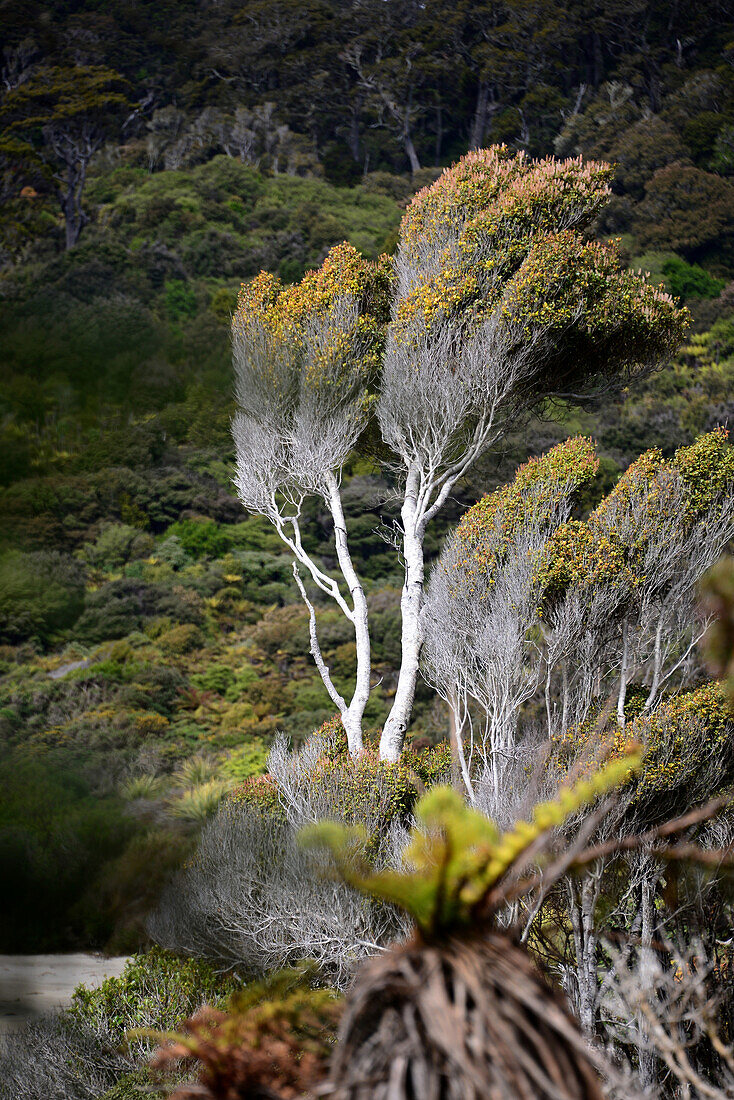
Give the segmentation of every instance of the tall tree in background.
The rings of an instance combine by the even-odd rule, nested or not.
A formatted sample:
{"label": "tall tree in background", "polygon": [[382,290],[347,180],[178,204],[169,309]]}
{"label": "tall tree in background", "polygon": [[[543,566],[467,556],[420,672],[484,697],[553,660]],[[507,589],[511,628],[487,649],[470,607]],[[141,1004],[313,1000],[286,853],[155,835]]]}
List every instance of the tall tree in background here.
{"label": "tall tree in background", "polygon": [[131,106],[124,92],[125,81],[119,74],[103,66],[78,66],[39,69],[27,80],[8,91],[0,107],[0,119],[4,132],[0,150],[43,169],[45,175],[53,181],[65,224],[65,243],[67,251],[76,244],[89,217],[83,206],[83,194],[90,160],[106,141],[116,136],[125,110]]}

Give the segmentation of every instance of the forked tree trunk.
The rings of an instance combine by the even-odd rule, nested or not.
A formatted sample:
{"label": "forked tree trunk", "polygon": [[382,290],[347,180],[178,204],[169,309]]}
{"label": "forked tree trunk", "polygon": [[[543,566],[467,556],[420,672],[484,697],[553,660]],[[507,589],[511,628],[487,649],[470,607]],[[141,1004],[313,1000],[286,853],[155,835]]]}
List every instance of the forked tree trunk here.
{"label": "forked tree trunk", "polygon": [[333,1100],[603,1100],[596,1064],[600,1064],[557,995],[542,978],[526,952],[504,935],[488,932],[470,940],[455,938],[435,947],[408,942],[364,964],[348,996],[331,1071]]}

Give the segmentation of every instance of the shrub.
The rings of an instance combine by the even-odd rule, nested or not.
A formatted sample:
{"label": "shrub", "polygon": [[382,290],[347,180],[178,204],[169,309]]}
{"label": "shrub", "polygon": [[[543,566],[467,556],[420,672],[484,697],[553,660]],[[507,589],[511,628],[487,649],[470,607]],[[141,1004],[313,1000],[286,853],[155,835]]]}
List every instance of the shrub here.
{"label": "shrub", "polygon": [[102,529],[95,542],[86,544],[83,550],[84,557],[92,565],[98,568],[115,569],[129,561],[147,556],[152,552],[154,544],[152,537],[136,528],[125,524],[107,524]]}
{"label": "shrub", "polygon": [[46,642],[75,623],[84,607],[84,575],[80,565],[64,554],[48,551],[39,551],[28,554],[11,550],[0,557],[0,641],[17,643],[34,637]]}
{"label": "shrub", "polygon": [[217,768],[213,761],[203,755],[195,755],[184,761],[176,771],[173,777],[174,784],[184,789],[203,784],[215,778],[217,774]]}
{"label": "shrub", "polygon": [[191,682],[197,687],[205,691],[213,691],[223,696],[235,681],[235,674],[233,669],[225,665],[212,663],[203,672],[194,674],[191,678]]}
{"label": "shrub", "polygon": [[169,565],[175,570],[183,569],[191,563],[191,558],[183,546],[179,537],[175,535],[170,535],[159,544],[155,552],[155,556],[156,560]]}
{"label": "shrub", "polygon": [[352,890],[321,875],[318,863],[301,849],[296,839],[296,830],[282,815],[255,811],[254,804],[227,801],[202,831],[196,855],[171,883],[148,923],[149,932],[160,945],[192,955],[201,956],[255,978],[307,958],[313,959],[324,977],[343,988],[358,960],[401,935],[403,926],[388,907],[365,902]]}
{"label": "shrub", "polygon": [[684,260],[676,257],[668,260],[662,265],[662,271],[672,294],[682,301],[689,299],[712,298],[719,296],[725,285],[725,281],[713,277],[697,264],[689,264]]}
{"label": "shrub", "polygon": [[341,1005],[331,991],[310,988],[308,971],[295,970],[282,972],[233,996],[224,1012],[206,1008],[183,1023],[183,1034],[160,1036],[169,1041],[155,1055],[152,1064],[155,1069],[165,1068],[181,1059],[199,1061],[199,1085],[179,1088],[170,1100],[193,1100],[198,1097],[220,1100],[237,1096],[280,1096],[300,1095],[324,1078]]}
{"label": "shrub", "polygon": [[231,547],[231,534],[211,519],[200,518],[180,520],[171,525],[166,533],[167,539],[174,537],[178,539],[185,552],[197,559],[205,556],[214,559],[222,557]]}
{"label": "shrub", "polygon": [[202,833],[195,858],[170,886],[149,925],[153,937],[165,946],[223,961],[254,975],[293,964],[305,957],[314,958],[325,977],[342,987],[358,961],[402,933],[405,927],[391,908],[359,900],[350,888],[323,877],[321,865],[302,851],[295,837],[300,826],[325,819],[364,826],[369,838],[368,853],[376,866],[393,865],[403,838],[402,822],[408,818],[422,785],[446,777],[451,763],[448,746],[407,751],[399,764],[382,764],[370,749],[356,760],[350,756],[339,717],[327,721],[298,752],[289,752],[284,736],[277,737],[269,758],[270,775],[249,778],[235,789]]}
{"label": "shrub", "polygon": [[179,279],[166,280],[164,288],[165,307],[169,317],[174,320],[195,315],[197,311],[196,294],[193,287]]}
{"label": "shrub", "polygon": [[268,752],[263,741],[259,738],[250,738],[246,743],[231,751],[222,765],[222,773],[233,780],[239,782],[256,776],[260,777],[265,770],[267,765]]}
{"label": "shrub", "polygon": [[645,198],[638,208],[635,226],[643,246],[669,248],[689,258],[700,256],[715,249],[719,251],[729,248],[734,230],[733,202],[734,188],[727,180],[694,167],[676,164],[657,170],[645,188]]}
{"label": "shrub", "polygon": [[139,712],[133,716],[134,729],[137,735],[142,738],[151,737],[158,737],[165,733],[169,725],[169,720],[164,716],[153,711],[148,712]]}
{"label": "shrub", "polygon": [[0,1096],[5,1100],[14,1100],[21,1097],[48,1100],[97,1100],[130,1066],[130,1062],[112,1046],[100,1045],[94,1032],[88,1027],[73,1020],[66,1013],[53,1013],[28,1022],[18,1030],[0,1038]]}
{"label": "shrub", "polygon": [[132,578],[122,578],[113,581],[87,596],[85,609],[76,624],[75,637],[82,642],[96,643],[124,636],[144,627],[147,620],[168,617],[184,624],[193,624],[201,622],[200,601],[198,595],[179,590],[170,590],[162,585],[151,584]]}
{"label": "shrub", "polygon": [[144,774],[132,778],[125,783],[121,789],[121,793],[125,799],[130,801],[143,800],[153,800],[159,797],[163,788],[163,782],[161,777],[148,774]]}
{"label": "shrub", "polygon": [[171,816],[190,822],[200,824],[212,817],[217,810],[228,790],[230,785],[227,781],[212,779],[191,789],[183,791],[178,797],[169,801],[168,808]]}
{"label": "shrub", "polygon": [[[134,955],[127,964],[121,976],[106,979],[98,988],[89,989],[82,985],[76,988],[68,1014],[71,1019],[89,1028],[99,1039],[117,1047],[123,1045],[127,1031],[136,1028],[171,1029],[205,1003],[219,1004],[238,987],[237,981],[229,977],[223,977],[202,960],[181,958],[155,947],[144,954]],[[130,1046],[133,1056],[147,1053],[152,1046],[147,1040],[140,1040]]]}
{"label": "shrub", "polygon": [[679,693],[663,700],[649,713],[643,711],[645,692],[630,691],[628,721],[625,728],[599,729],[598,713],[592,714],[581,728],[570,729],[555,741],[557,748],[572,768],[579,759],[588,763],[603,745],[614,754],[623,754],[631,743],[641,744],[645,751],[643,766],[627,794],[630,816],[643,827],[654,825],[703,801],[731,782],[734,777],[734,720],[722,685],[710,683],[693,690]]}
{"label": "shrub", "polygon": [[198,627],[190,623],[181,623],[162,634],[159,641],[162,651],[172,655],[179,655],[188,653],[195,649],[200,648],[203,644],[203,637]]}

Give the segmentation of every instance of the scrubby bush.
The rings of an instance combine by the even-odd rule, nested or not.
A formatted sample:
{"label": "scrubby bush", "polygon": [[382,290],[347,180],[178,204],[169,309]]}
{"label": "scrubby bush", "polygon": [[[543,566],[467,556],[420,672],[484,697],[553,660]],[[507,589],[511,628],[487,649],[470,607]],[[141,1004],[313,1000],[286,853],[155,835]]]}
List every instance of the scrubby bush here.
{"label": "scrubby bush", "polygon": [[203,557],[220,558],[231,548],[231,534],[212,520],[201,517],[197,519],[186,519],[178,521],[169,527],[167,533],[167,538],[177,538],[183,550],[195,559]]}
{"label": "scrubby bush", "polygon": [[342,1005],[331,990],[310,988],[310,973],[305,969],[282,972],[233,996],[225,1012],[207,1008],[185,1021],[180,1033],[168,1041],[156,1054],[152,1063],[155,1069],[165,1068],[179,1059],[198,1060],[199,1083],[177,1090],[173,1100],[192,1100],[200,1098],[296,1096],[308,1093],[324,1079]]}
{"label": "scrubby bush", "polygon": [[226,780],[211,779],[190,789],[182,791],[176,798],[170,800],[168,810],[173,817],[191,823],[202,824],[214,815],[218,809],[230,786]]}
{"label": "scrubby bush", "polygon": [[218,965],[233,966],[250,977],[313,957],[323,974],[343,987],[357,961],[400,935],[403,927],[389,908],[362,901],[355,893],[320,874],[317,864],[298,846],[295,828],[278,813],[256,812],[251,804],[227,803],[203,830],[195,857],[172,883],[147,925],[154,939],[162,945],[215,961]]}
{"label": "scrubby bush", "polygon": [[370,839],[369,853],[376,866],[394,863],[402,842],[403,828],[421,787],[447,776],[450,765],[449,747],[406,752],[398,765],[380,763],[374,750],[357,759],[350,757],[339,718],[326,722],[299,751],[290,752],[283,736],[277,739],[269,758],[269,774],[243,782],[203,831],[195,858],[174,880],[148,924],[152,935],[162,945],[236,966],[254,977],[307,957],[315,959],[324,977],[343,987],[358,961],[404,933],[405,926],[392,909],[358,897],[350,888],[325,877],[317,857],[307,855],[298,844],[297,831],[305,824],[325,819],[364,826]]}
{"label": "scrubby bush", "polygon": [[203,637],[198,627],[191,623],[180,623],[161,635],[158,641],[161,648],[164,652],[172,656],[189,653],[203,644]]}
{"label": "scrubby bush", "polygon": [[50,551],[40,551],[27,554],[16,551],[10,551],[0,556],[0,641],[17,643],[33,637],[47,643],[61,632],[71,627],[78,618],[84,605],[84,574],[80,565],[64,554]]}
{"label": "scrubby bush", "polygon": [[644,246],[670,248],[690,259],[714,253],[729,258],[734,230],[734,187],[724,178],[694,167],[676,164],[657,170],[646,186],[644,199],[637,208],[635,226],[640,240]]}
{"label": "scrubby bush", "polygon": [[123,578],[111,582],[87,596],[86,605],[83,613],[76,624],[75,635],[81,641],[92,643],[123,637],[132,632],[143,628],[147,620],[169,616],[180,624],[198,624],[201,620],[200,601],[196,594],[168,589],[162,585],[153,584],[131,578]]}
{"label": "scrubby bush", "polygon": [[16,1100],[20,1097],[48,1100],[97,1100],[131,1065],[124,1055],[110,1046],[100,1047],[93,1032],[88,1027],[76,1025],[66,1014],[54,1013],[28,1022],[19,1030],[0,1037],[0,1099]]}
{"label": "scrubby bush", "polygon": [[83,550],[84,558],[93,566],[103,569],[113,569],[121,566],[130,561],[147,556],[152,552],[154,545],[152,537],[139,529],[126,524],[105,524],[95,542],[86,544]]}
{"label": "scrubby bush", "polygon": [[23,1097],[33,1100],[96,1100],[109,1089],[119,1097],[139,1095],[138,1090],[124,1092],[123,1079],[150,1086],[150,1078],[143,1068],[155,1043],[142,1038],[126,1045],[125,1034],[136,1027],[170,1031],[204,1004],[221,1005],[238,988],[239,982],[215,974],[205,963],[180,959],[155,949],[146,954],[132,957],[120,978],[108,978],[97,990],[78,986],[69,1009],[40,1018],[3,1037],[0,1049],[0,1098],[14,1100]]}
{"label": "scrubby bush", "polygon": [[[223,977],[202,960],[180,958],[154,947],[144,954],[132,956],[121,976],[108,978],[96,989],[76,988],[68,1014],[74,1020],[86,1026],[100,1039],[118,1047],[124,1043],[126,1032],[136,1028],[172,1028],[204,1003],[219,1004],[240,985],[235,979]],[[140,1040],[130,1048],[133,1055],[150,1050],[150,1042]]]}
{"label": "scrubby bush", "polygon": [[179,537],[175,535],[170,535],[161,542],[156,549],[155,554],[156,559],[161,562],[169,565],[175,570],[182,569],[191,563],[191,558],[183,546]]}
{"label": "scrubby bush", "polygon": [[673,257],[665,261],[662,267],[662,273],[665,277],[672,294],[681,300],[704,298],[712,298],[718,296],[724,287],[725,281],[713,277],[697,264],[690,264],[678,257]]}

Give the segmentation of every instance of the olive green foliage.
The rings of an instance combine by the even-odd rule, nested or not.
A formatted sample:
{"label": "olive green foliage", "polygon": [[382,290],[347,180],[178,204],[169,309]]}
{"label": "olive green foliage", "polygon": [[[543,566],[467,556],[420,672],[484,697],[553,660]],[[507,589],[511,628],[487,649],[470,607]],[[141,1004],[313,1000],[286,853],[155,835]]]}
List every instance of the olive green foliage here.
{"label": "olive green foliage", "polygon": [[700,298],[716,298],[724,288],[725,280],[715,278],[697,264],[690,264],[679,257],[673,257],[662,264],[662,273],[672,294],[682,301]]}
{"label": "olive green foliage", "polygon": [[570,728],[553,740],[555,762],[562,772],[581,766],[585,769],[601,751],[622,758],[635,744],[644,752],[644,762],[628,789],[629,817],[645,828],[657,825],[692,805],[699,804],[728,787],[734,779],[734,716],[722,684],[713,682],[665,697],[653,711],[644,711],[645,691],[631,689],[626,708],[627,722],[624,729],[614,725],[611,731],[596,711],[581,728]]}
{"label": "olive green foliage", "polygon": [[651,715],[641,715],[630,725],[629,736],[645,748],[645,765],[638,778],[634,802],[646,812],[646,817],[663,820],[667,813],[674,813],[679,807],[698,803],[726,788],[734,778],[732,751],[734,747],[734,717],[725,694],[719,683],[712,683],[674,696],[664,702]]}
{"label": "olive green foliage", "polygon": [[33,637],[47,643],[58,637],[78,619],[84,605],[84,573],[77,563],[63,554],[52,551],[39,551],[29,555],[10,550],[0,557],[0,641],[15,642]]}
{"label": "olive green foliage", "polygon": [[[540,457],[531,459],[517,470],[513,481],[483,498],[464,513],[453,537],[456,556],[453,565],[456,575],[449,580],[451,584],[473,593],[481,582],[493,586],[506,555],[525,526],[536,518],[539,505],[551,511],[567,493],[577,492],[594,479],[599,467],[599,462],[592,442],[582,437],[568,439]],[[543,490],[539,503],[537,491],[539,485]]]}
{"label": "olive green foliage", "polygon": [[90,160],[122,122],[123,113],[133,106],[125,95],[126,81],[114,70],[105,66],[80,64],[71,66],[41,64],[28,78],[6,84],[6,93],[0,103],[0,154],[12,161],[24,162],[31,177],[55,186],[57,202],[65,220],[65,241],[67,249],[73,247],[89,217],[83,205],[83,192]]}
{"label": "olive green foliage", "polygon": [[103,525],[95,541],[84,546],[82,551],[87,562],[93,567],[111,569],[118,568],[130,561],[142,558],[152,553],[155,544],[150,535],[128,524],[107,523]]}
{"label": "olive green foliage", "polygon": [[[559,527],[552,537],[540,571],[546,609],[572,582],[590,587],[600,582],[616,585],[627,584],[633,591],[644,579],[640,573],[649,541],[655,538],[660,523],[665,521],[670,504],[670,478],[680,477],[683,492],[682,513],[679,517],[681,534],[685,534],[716,503],[718,494],[734,481],[734,447],[730,446],[727,429],[719,428],[701,436],[692,445],[680,449],[667,461],[659,450],[648,451],[628,467],[613,490],[590,515],[587,521],[572,521]],[[607,521],[617,508],[624,510],[638,508],[639,519],[632,536],[622,537]]]}
{"label": "olive green foliage", "polygon": [[727,262],[731,262],[734,233],[731,212],[734,202],[734,185],[718,176],[693,167],[671,165],[656,172],[646,187],[645,198],[638,210],[635,227],[642,246],[669,247],[690,259],[700,259],[717,255]]}
{"label": "olive green foliage", "polygon": [[471,926],[479,918],[488,918],[506,899],[499,886],[510,872],[530,862],[524,858],[531,847],[537,853],[544,839],[576,812],[623,783],[640,767],[641,757],[632,753],[609,763],[590,777],[560,790],[556,800],[536,804],[531,821],[520,821],[510,830],[502,834],[488,817],[468,807],[453,788],[436,786],[419,800],[415,810],[416,823],[403,855],[404,869],[374,872],[359,859],[366,840],[364,832],[326,821],[301,831],[302,844],[328,848],[343,879],[364,892],[399,906],[412,916],[421,935],[428,940],[443,937],[462,926]]}
{"label": "olive green foliage", "polygon": [[730,556],[724,558],[707,574],[702,583],[702,596],[706,608],[714,617],[705,640],[705,651],[710,664],[715,674],[723,679],[725,689],[728,694],[730,702],[734,706],[734,558]]}
{"label": "olive green foliage", "polygon": [[224,1013],[208,1007],[184,1022],[180,1031],[150,1035],[166,1044],[157,1052],[152,1064],[157,1070],[181,1059],[198,1061],[200,1084],[178,1090],[176,1096],[181,1100],[198,1095],[221,1097],[229,1095],[275,1095],[273,1088],[301,1093],[323,1078],[335,1036],[335,1030],[341,1007],[339,1000],[331,990],[311,988],[308,980],[314,976],[306,969],[281,971],[260,982],[252,983],[231,998]]}
{"label": "olive green foliage", "polygon": [[89,989],[82,985],[75,990],[68,1013],[73,1020],[105,1034],[105,1039],[118,1046],[123,1046],[127,1033],[136,1028],[153,1027],[170,1030],[204,1003],[220,1006],[240,985],[234,978],[217,974],[205,961],[178,957],[154,947],[145,953],[132,956],[120,977],[107,978],[98,988]]}

